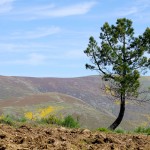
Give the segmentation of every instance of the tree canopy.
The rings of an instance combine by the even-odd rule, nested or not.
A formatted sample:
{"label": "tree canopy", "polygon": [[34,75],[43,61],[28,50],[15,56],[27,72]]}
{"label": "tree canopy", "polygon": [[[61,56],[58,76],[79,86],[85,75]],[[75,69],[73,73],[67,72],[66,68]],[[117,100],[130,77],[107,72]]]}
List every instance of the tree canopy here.
{"label": "tree canopy", "polygon": [[101,28],[100,37],[99,35],[100,41],[100,47],[92,35],[89,39],[89,43],[87,48],[84,52],[90,59],[92,63],[86,65],[86,69],[97,70],[101,74],[103,79],[109,81],[113,82],[115,88],[114,89],[115,95],[119,95],[121,103],[120,104],[120,112],[117,119],[115,121],[109,128],[114,129],[120,124],[124,115],[125,108],[125,104],[126,96],[137,97],[138,95],[138,89],[140,86],[139,77],[140,79],[140,73],[145,73],[150,66],[150,59],[147,54],[150,53],[150,28],[146,28],[143,34],[138,36],[139,37],[134,37],[134,29],[132,26],[132,21],[126,18],[122,18],[116,20],[116,25],[110,25],[106,22]]}

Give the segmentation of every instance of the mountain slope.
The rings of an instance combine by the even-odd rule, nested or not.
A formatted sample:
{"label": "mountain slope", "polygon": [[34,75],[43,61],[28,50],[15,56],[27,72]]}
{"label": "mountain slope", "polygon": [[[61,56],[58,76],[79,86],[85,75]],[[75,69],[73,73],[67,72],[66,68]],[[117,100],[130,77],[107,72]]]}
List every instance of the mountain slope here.
{"label": "mountain slope", "polygon": [[[42,104],[47,94],[52,92],[57,92],[56,96],[60,94],[57,93],[63,93],[61,94],[69,95],[77,99],[79,99],[85,103],[92,108],[91,112],[90,113],[95,111],[95,117],[93,118],[99,118],[103,120],[98,113],[99,112],[102,114],[103,118],[110,120],[110,121],[101,121],[102,126],[106,122],[107,122],[106,125],[110,124],[114,119],[115,116],[117,116],[119,110],[119,106],[118,103],[114,103],[114,102],[107,99],[107,95],[102,92],[101,87],[103,83],[102,82],[101,78],[98,76],[93,76],[74,78],[44,78],[22,77],[10,77],[0,76],[0,97],[1,101],[5,101],[9,99],[9,101],[15,101],[19,101],[23,98],[25,102],[26,100],[27,105],[31,105],[33,101],[32,101],[32,97],[34,97],[33,99],[37,99],[38,104],[39,103],[38,98]],[[123,123],[122,121],[122,126],[130,129],[131,128],[138,126],[142,126],[149,125],[150,123],[150,111],[149,113],[150,108],[150,104],[143,105],[141,106],[136,103],[130,102],[130,101],[127,103],[125,117]],[[144,86],[145,87],[150,85],[150,77],[142,77],[141,81]],[[85,114],[83,110],[81,114]],[[76,110],[77,111],[74,107],[72,110]],[[88,115],[84,117],[85,119]],[[3,104],[1,103],[0,103],[1,106]],[[128,123],[128,125],[124,125]]]}
{"label": "mountain slope", "polygon": [[81,127],[86,128],[94,129],[99,127],[102,126],[109,126],[109,124],[116,118],[113,116],[111,116],[103,112],[104,111],[97,110],[92,107],[83,101],[74,97],[68,95],[57,93],[50,92],[50,93],[39,94],[28,96],[27,96],[20,98],[15,98],[8,100],[1,100],[0,103],[0,109],[3,114],[10,114],[15,116],[20,117],[29,112],[32,112],[33,116],[38,116],[35,114],[40,114],[38,111],[49,107],[54,108],[53,112],[50,114],[53,114],[59,117],[60,116],[64,116],[71,115],[80,122]]}

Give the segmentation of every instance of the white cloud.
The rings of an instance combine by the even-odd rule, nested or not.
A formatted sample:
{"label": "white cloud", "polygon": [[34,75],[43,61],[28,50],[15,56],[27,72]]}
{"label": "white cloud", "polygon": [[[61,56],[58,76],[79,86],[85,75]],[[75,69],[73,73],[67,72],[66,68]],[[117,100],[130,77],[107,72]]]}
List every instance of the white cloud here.
{"label": "white cloud", "polygon": [[37,65],[45,63],[45,62],[47,58],[45,55],[33,53],[31,55],[30,53],[28,60],[23,62],[29,64],[33,65]]}
{"label": "white cloud", "polygon": [[33,53],[31,54],[30,54],[26,57],[28,58],[22,59],[11,60],[9,61],[10,60],[6,61],[1,61],[0,64],[7,65],[11,64],[11,65],[15,64],[16,65],[29,65],[33,66],[45,64],[47,59],[47,57],[46,56],[42,54]]}
{"label": "white cloud", "polygon": [[11,11],[13,7],[12,4],[13,6],[13,2],[16,0],[0,0],[0,14],[6,13]]}
{"label": "white cloud", "polygon": [[81,3],[68,6],[60,7],[58,7],[53,4],[46,5],[40,6],[35,7],[35,6],[29,8],[25,8],[19,11],[15,12],[17,16],[19,15],[21,16],[25,16],[21,18],[24,19],[25,19],[25,18],[30,20],[35,19],[43,18],[56,17],[63,17],[75,15],[80,15],[88,13],[92,7],[97,3],[95,2],[83,2],[85,3]]}
{"label": "white cloud", "polygon": [[33,39],[40,38],[55,34],[59,32],[60,32],[61,29],[58,27],[51,27],[47,28],[43,27],[45,28],[38,28],[34,30],[30,31],[28,31],[16,32],[11,35],[10,36],[11,39]]}
{"label": "white cloud", "polygon": [[140,19],[141,20],[146,21],[148,16],[149,19],[150,13],[149,9],[150,11],[150,1],[148,0],[136,0],[136,4],[135,4],[138,8],[139,10],[137,14],[136,13],[136,17]]}
{"label": "white cloud", "polygon": [[13,14],[19,16],[23,16],[23,17],[19,19],[26,19],[30,20],[39,18],[40,16],[41,18],[41,13],[46,12],[49,10],[53,9],[54,7],[55,9],[55,5],[53,4],[47,4],[49,5],[34,6],[26,8],[22,8],[21,10],[16,10],[18,11],[13,12]]}
{"label": "white cloud", "polygon": [[150,1],[148,0],[135,0],[136,5],[146,6],[150,6]]}
{"label": "white cloud", "polygon": [[112,18],[125,17],[129,17],[135,20],[135,19],[138,20],[140,19],[140,21],[144,20],[143,21],[147,20],[147,16],[150,16],[150,11],[149,13],[150,7],[150,0],[131,0],[124,5],[119,4],[118,3],[119,7],[116,7],[114,10],[114,11],[106,13],[105,14],[104,16],[101,16],[101,18]]}
{"label": "white cloud", "polygon": [[35,42],[21,43],[13,43],[9,42],[11,43],[0,43],[0,53],[4,53],[3,54],[8,52],[11,53],[15,53],[28,52],[32,52],[30,51],[34,52],[41,51],[41,48],[43,52],[48,51],[51,49],[55,49],[58,48],[57,45],[54,44],[53,46],[51,43],[41,43],[43,42],[35,43],[37,42],[33,43]]}
{"label": "white cloud", "polygon": [[17,46],[15,44],[5,43],[0,43],[0,52],[9,52],[13,51],[14,48],[15,50]]}
{"label": "white cloud", "polygon": [[119,13],[118,11],[115,16],[119,16],[117,17],[122,16],[120,17],[125,16],[134,15],[134,14],[138,13],[139,9],[138,11],[138,7],[134,6],[132,7],[127,8],[120,10],[119,9]]}
{"label": "white cloud", "polygon": [[41,12],[39,13],[43,16],[56,17],[63,17],[67,16],[78,15],[85,14],[90,11],[90,10],[95,4],[95,2],[86,2],[88,3],[83,3],[70,6],[68,6],[61,8],[57,8],[50,11],[48,10],[45,12]]}
{"label": "white cloud", "polygon": [[13,0],[1,0],[0,2],[0,6],[3,5],[7,4],[8,3],[13,2]]}

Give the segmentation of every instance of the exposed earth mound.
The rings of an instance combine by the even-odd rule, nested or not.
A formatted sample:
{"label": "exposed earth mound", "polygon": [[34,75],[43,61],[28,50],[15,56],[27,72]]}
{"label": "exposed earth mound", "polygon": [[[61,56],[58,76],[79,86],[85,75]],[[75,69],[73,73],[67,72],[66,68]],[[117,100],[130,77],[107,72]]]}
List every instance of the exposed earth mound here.
{"label": "exposed earth mound", "polygon": [[133,134],[132,135],[128,134],[120,134],[97,132],[91,132],[90,130],[86,129],[67,129],[63,127],[53,128],[55,127],[32,127],[28,125],[23,125],[18,128],[11,127],[6,125],[0,124],[0,150],[42,150],[46,149],[53,150],[150,150],[150,136]]}

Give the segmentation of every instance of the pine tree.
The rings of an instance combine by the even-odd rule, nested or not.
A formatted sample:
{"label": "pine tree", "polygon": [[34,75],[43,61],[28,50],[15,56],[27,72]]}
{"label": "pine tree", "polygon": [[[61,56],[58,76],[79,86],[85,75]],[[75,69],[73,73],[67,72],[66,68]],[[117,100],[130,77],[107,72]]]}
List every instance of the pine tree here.
{"label": "pine tree", "polygon": [[138,97],[138,90],[140,86],[139,77],[140,79],[140,73],[142,73],[148,69],[150,65],[150,59],[147,54],[150,50],[150,28],[147,28],[143,34],[137,37],[134,37],[134,30],[132,26],[132,21],[126,18],[122,18],[116,20],[116,25],[110,25],[106,22],[101,28],[100,39],[100,45],[99,47],[96,41],[93,37],[89,37],[89,43],[87,48],[84,52],[90,59],[92,63],[86,65],[86,69],[96,70],[102,75],[102,79],[107,81],[113,83],[114,96],[117,95],[120,99],[120,110],[119,114],[117,118],[109,127],[109,129],[114,130],[121,122],[123,118],[125,110],[125,102],[127,96],[134,97]]}

